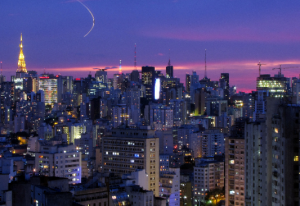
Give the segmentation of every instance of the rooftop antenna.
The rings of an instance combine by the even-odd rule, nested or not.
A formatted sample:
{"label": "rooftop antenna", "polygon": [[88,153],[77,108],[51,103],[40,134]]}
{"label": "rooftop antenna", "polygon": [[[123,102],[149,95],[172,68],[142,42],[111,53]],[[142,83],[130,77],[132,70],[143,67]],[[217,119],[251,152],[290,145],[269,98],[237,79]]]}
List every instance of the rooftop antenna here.
{"label": "rooftop antenna", "polygon": [[206,59],[206,48],[205,50],[205,78],[207,78],[207,72]]}
{"label": "rooftop antenna", "polygon": [[171,66],[170,59],[170,48],[169,50],[169,59],[168,66]]}
{"label": "rooftop antenna", "polygon": [[2,75],[2,60],[1,62],[1,77]]}
{"label": "rooftop antenna", "polygon": [[134,56],[134,67],[136,71],[136,43],[135,43]]}
{"label": "rooftop antenna", "polygon": [[257,64],[259,67],[259,77],[261,74],[261,65],[267,65],[265,64],[261,64],[259,60],[259,63]]}
{"label": "rooftop antenna", "polygon": [[122,70],[121,61],[120,59],[119,72],[119,74],[122,74]]}

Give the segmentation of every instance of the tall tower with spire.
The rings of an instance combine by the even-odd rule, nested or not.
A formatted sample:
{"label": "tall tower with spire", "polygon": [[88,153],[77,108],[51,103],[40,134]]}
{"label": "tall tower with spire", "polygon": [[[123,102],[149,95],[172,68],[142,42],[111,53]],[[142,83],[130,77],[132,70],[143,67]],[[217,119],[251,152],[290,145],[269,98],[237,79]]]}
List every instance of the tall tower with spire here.
{"label": "tall tower with spire", "polygon": [[21,42],[19,46],[20,48],[19,58],[18,63],[18,67],[17,72],[23,73],[27,73],[26,65],[25,60],[25,58],[23,52],[22,36],[22,32],[21,34],[20,42],[21,40]]}
{"label": "tall tower with spire", "polygon": [[[169,78],[173,78],[173,66],[171,66],[170,58],[170,54],[169,53],[169,57],[168,66],[166,68],[166,77]],[[170,49],[169,52],[170,53]]]}

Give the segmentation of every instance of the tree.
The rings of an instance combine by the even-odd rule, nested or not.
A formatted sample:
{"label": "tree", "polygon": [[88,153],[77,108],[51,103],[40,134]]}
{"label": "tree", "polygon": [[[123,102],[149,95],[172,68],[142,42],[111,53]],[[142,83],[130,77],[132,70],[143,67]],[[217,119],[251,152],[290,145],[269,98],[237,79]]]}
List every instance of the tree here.
{"label": "tree", "polygon": [[213,200],[212,202],[215,202],[215,206],[220,200],[224,199],[225,192],[225,188],[224,187],[221,189],[217,188],[210,191],[206,193],[205,201],[206,200],[207,200],[207,203],[206,205],[212,205],[212,203],[210,202],[208,202],[209,200]]}

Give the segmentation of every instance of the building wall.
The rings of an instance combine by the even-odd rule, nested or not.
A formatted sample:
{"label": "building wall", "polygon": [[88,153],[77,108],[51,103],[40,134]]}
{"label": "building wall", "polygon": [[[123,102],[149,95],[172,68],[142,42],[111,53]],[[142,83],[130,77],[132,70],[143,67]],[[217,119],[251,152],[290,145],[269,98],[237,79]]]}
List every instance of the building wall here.
{"label": "building wall", "polygon": [[[148,179],[149,183],[148,188],[143,189],[152,190],[157,197],[158,195],[159,189],[158,179],[159,181],[159,139],[152,137],[147,138],[121,137],[103,137],[102,141],[103,167],[103,172],[108,172],[118,174],[116,175],[128,174],[137,170],[138,169],[144,169],[148,175]],[[133,133],[137,134],[136,130],[131,130]],[[147,133],[147,130],[144,131]]]}
{"label": "building wall", "polygon": [[225,145],[225,206],[234,206],[238,205],[241,206],[245,205],[245,148],[245,140],[237,138],[232,138],[228,137],[230,138],[226,138]]}

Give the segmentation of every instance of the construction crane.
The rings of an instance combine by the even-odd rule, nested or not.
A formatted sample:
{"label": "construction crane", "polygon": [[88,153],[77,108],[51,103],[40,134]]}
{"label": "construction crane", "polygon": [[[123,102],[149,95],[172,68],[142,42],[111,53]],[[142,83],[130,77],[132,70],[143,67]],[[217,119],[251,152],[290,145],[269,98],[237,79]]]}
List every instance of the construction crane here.
{"label": "construction crane", "polygon": [[271,70],[279,69],[279,76],[281,76],[281,70],[284,69],[297,68],[299,67],[287,67],[283,68],[281,67],[283,65],[280,65],[280,67],[278,68],[274,68]]}
{"label": "construction crane", "polygon": [[261,74],[261,65],[267,65],[265,64],[261,64],[259,60],[259,63],[257,64],[259,67],[259,77]]}

